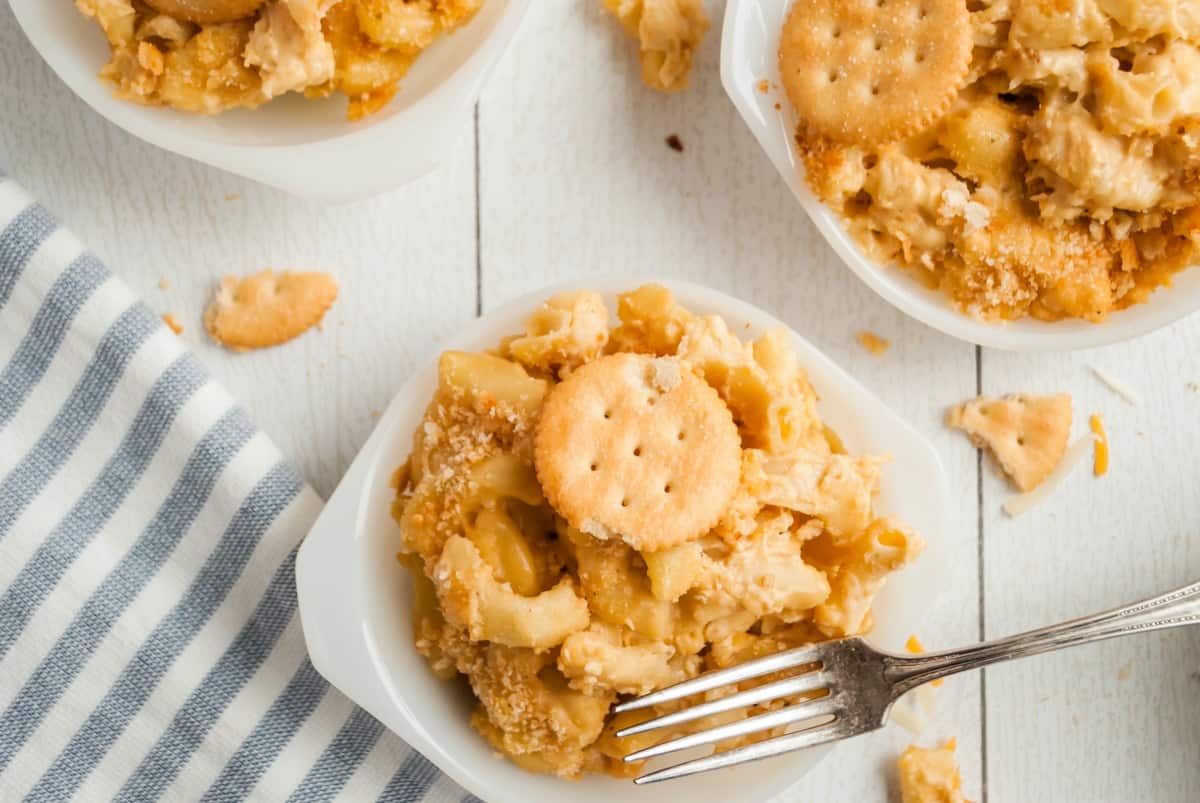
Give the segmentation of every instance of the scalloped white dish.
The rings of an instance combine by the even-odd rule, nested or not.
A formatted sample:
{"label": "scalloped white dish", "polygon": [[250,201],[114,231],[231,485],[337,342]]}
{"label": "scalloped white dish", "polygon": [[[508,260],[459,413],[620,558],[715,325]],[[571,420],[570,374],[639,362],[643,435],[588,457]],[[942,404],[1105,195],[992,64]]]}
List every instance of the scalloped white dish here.
{"label": "scalloped white dish", "polygon": [[[1171,287],[1159,289],[1144,303],[1111,314],[1105,322],[1096,325],[1082,320],[1066,320],[1050,323],[1028,318],[1009,322],[984,322],[961,312],[940,292],[925,287],[902,269],[880,265],[867,257],[844,229],[838,216],[813,195],[805,181],[803,167],[794,145],[795,118],[781,86],[777,60],[780,31],[793,0],[728,0],[724,21],[721,58],[722,84],[743,119],[822,235],[851,270],[876,293],[908,315],[947,334],[978,345],[1014,351],[1058,351],[1088,348],[1129,340],[1168,325],[1200,309],[1200,270],[1191,269],[1177,274]],[[773,88],[765,94],[757,86],[765,78]]]}
{"label": "scalloped white dish", "polygon": [[278,188],[303,198],[329,202],[358,200],[394,188],[426,174],[446,160],[467,123],[488,74],[514,36],[532,0],[488,0],[468,25],[437,41],[418,57],[392,103],[361,123],[346,122],[344,97],[309,100],[293,93],[253,110],[235,110],[214,116],[196,115],[159,107],[144,107],[113,97],[110,87],[96,76],[108,57],[108,47],[99,26],[79,13],[69,0],[8,0],[20,25],[47,64],[79,97],[105,118],[138,138],[169,151]]}
{"label": "scalloped white dish", "polygon": [[[436,387],[435,354],[400,389],[305,540],[298,557],[296,572],[302,623],[313,665],[334,685],[386,725],[468,791],[493,803],[609,803],[617,797],[633,802],[684,799],[690,803],[765,802],[785,791],[821,759],[826,747],[666,784],[637,787],[627,781],[597,776],[574,782],[526,772],[496,754],[467,721],[474,702],[464,684],[437,680],[413,645],[408,572],[395,560],[401,532],[390,515],[392,471],[407,458],[415,430]],[[898,650],[932,607],[948,577],[946,512],[949,504],[948,485],[938,456],[924,438],[793,330],[793,344],[820,397],[820,414],[840,435],[851,452],[893,455],[885,470],[877,509],[906,521],[924,535],[929,547],[915,562],[893,576],[877,599],[872,643]],[[617,294],[654,279],[628,277],[587,280],[537,291],[484,316],[441,345],[441,349],[481,350],[494,346],[502,336],[520,331],[526,317],[546,298],[558,291],[589,288],[601,292],[613,311]],[[734,330],[754,336],[782,323],[755,307],[708,288],[682,282],[658,280],[693,312],[722,314]]]}

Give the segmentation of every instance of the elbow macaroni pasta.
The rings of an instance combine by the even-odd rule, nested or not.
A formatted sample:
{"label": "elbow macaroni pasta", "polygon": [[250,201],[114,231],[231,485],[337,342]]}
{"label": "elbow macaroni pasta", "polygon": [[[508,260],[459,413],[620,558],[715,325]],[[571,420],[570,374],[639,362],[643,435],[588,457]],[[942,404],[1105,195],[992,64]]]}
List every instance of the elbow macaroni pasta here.
{"label": "elbow macaroni pasta", "polygon": [[[619,695],[643,694],[712,669],[804,643],[868,630],[871,601],[888,575],[920,552],[919,537],[873,512],[880,460],[848,456],[817,415],[815,394],[783,331],[743,343],[718,316],[694,316],[661,287],[646,286],[619,297],[617,326],[610,328],[603,300],[589,291],[550,298],[530,319],[525,332],[504,340],[493,354],[446,353],[440,358],[438,389],[415,436],[410,460],[396,473],[394,514],[401,527],[401,560],[415,574],[414,629],[418,648],[439,677],[466,676],[479,703],[471,722],[494,747],[528,770],[577,777],[585,772],[632,773],[620,757],[663,733],[617,741],[612,732],[653,712],[609,716]],[[586,362],[617,350],[677,357],[712,386],[734,414],[743,446],[740,489],[718,525],[700,537],[661,552],[639,552],[619,538],[599,538],[571,527],[546,502],[532,464],[531,440],[541,402],[559,379]],[[749,715],[741,710],[687,726],[701,728]]]}

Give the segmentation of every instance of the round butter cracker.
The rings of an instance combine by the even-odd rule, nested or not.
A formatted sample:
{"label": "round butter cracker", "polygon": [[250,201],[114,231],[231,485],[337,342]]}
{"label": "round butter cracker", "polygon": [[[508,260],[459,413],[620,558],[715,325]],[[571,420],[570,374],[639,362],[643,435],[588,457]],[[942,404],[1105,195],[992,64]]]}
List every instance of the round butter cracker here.
{"label": "round butter cracker", "polygon": [[246,278],[224,277],[204,314],[205,329],[214,340],[234,350],[240,351],[277,345],[298,336],[311,327],[318,324],[337,297],[338,287],[336,280],[328,274],[315,272],[275,272],[269,269]]}
{"label": "round butter cracker", "polygon": [[917,134],[942,117],[967,79],[973,48],[969,16],[964,0],[795,0],[781,32],[779,59],[780,73],[787,95],[807,128],[815,134],[846,144],[877,145]]}
{"label": "round butter cracker", "polygon": [[548,501],[572,526],[598,539],[619,538],[640,551],[659,551],[693,539],[712,529],[731,501],[740,479],[741,441],[729,409],[714,390],[676,358],[622,353],[607,356],[578,368],[550,392],[542,408],[535,436],[535,467]]}

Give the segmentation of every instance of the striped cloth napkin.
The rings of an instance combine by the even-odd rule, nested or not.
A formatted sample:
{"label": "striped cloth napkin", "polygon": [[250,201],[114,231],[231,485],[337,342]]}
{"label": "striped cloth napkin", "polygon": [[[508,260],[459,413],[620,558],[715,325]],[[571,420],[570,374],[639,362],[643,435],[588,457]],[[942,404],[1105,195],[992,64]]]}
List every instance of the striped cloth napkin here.
{"label": "striped cloth napkin", "polygon": [[173,334],[38,204],[0,170],[0,800],[239,801],[462,801],[463,791],[323,680],[308,661],[298,616],[293,570],[296,548],[322,503]]}

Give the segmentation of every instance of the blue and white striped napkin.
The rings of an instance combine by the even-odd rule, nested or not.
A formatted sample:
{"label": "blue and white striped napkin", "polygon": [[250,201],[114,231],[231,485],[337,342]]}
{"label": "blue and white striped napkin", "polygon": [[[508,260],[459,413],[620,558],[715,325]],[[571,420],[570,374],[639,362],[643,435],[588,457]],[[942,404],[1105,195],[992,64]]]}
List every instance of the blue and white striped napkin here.
{"label": "blue and white striped napkin", "polygon": [[465,793],[363,711],[326,684],[308,661],[296,608],[293,566],[296,548],[320,508],[320,500],[169,330],[40,206],[0,171],[0,800],[407,801],[461,801]]}

